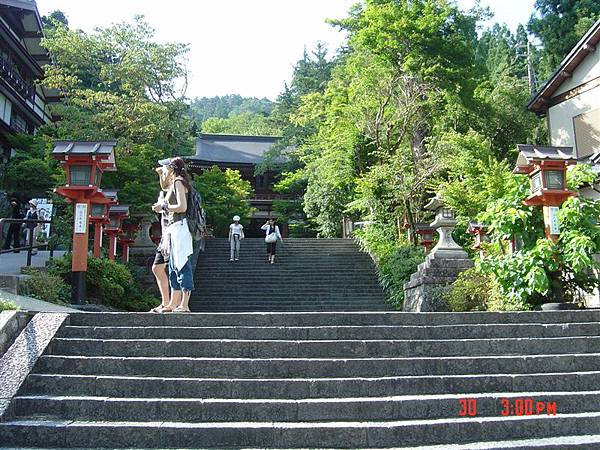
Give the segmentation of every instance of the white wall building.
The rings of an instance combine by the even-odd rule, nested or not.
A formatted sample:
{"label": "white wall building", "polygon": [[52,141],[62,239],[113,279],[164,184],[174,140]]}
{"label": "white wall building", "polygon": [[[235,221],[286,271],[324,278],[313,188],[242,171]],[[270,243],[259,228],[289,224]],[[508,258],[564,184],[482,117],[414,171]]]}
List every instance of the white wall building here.
{"label": "white wall building", "polygon": [[[536,93],[527,106],[529,110],[547,118],[551,147],[572,147],[574,154],[579,161],[592,163],[600,174],[600,48],[600,20],[598,20],[565,58],[559,67],[541,89]],[[581,190],[583,195],[600,200],[600,182]],[[600,292],[597,291],[586,297],[587,307],[600,308]]]}

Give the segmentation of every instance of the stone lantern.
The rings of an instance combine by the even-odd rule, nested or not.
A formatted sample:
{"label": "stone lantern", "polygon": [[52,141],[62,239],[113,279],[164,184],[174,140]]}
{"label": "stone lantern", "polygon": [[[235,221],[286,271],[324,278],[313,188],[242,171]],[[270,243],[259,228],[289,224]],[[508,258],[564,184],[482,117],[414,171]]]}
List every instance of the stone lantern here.
{"label": "stone lantern", "polygon": [[416,231],[415,231],[420,237],[420,244],[425,248],[427,252],[429,252],[431,245],[434,241],[434,234],[435,230],[428,224],[424,223],[418,223],[415,225]]}
{"label": "stone lantern", "polygon": [[556,241],[560,232],[557,215],[560,205],[568,198],[577,194],[566,189],[566,175],[568,165],[575,164],[578,160],[573,156],[573,147],[539,147],[531,145],[518,145],[519,154],[517,160],[516,166],[512,173],[529,175],[530,184],[530,194],[523,203],[528,206],[542,206],[543,210],[546,238]]}
{"label": "stone lantern", "polygon": [[92,202],[101,202],[103,197],[100,193],[100,186],[103,172],[116,170],[114,150],[116,141],[66,141],[60,140],[55,142],[55,146],[52,153],[53,158],[59,161],[66,171],[66,184],[56,189],[57,193],[67,198],[67,201],[74,204],[74,224],[72,270],[72,303],[77,304],[82,304],[86,294],[85,275],[87,268],[88,234],[88,218],[91,210],[90,206]]}
{"label": "stone lantern", "polygon": [[431,249],[424,262],[419,265],[416,272],[412,274],[409,280],[404,286],[404,296],[403,311],[412,312],[446,311],[448,307],[439,296],[439,290],[455,281],[461,272],[473,266],[473,262],[469,258],[467,254],[453,239],[452,232],[457,222],[451,209],[445,205],[438,194],[424,208],[435,212],[435,219],[429,226],[430,230],[437,230],[439,237],[437,244]]}
{"label": "stone lantern", "polygon": [[108,213],[109,207],[118,203],[117,190],[110,190],[104,189],[98,194],[101,194],[102,200],[96,200],[91,205],[90,221],[94,224],[94,236],[93,255],[98,258],[101,256],[102,240],[102,228],[109,223],[109,215]]}
{"label": "stone lantern", "polygon": [[109,208],[109,222],[105,228],[105,232],[109,237],[109,243],[108,256],[110,260],[114,260],[116,255],[116,249],[117,237],[123,232],[122,227],[123,221],[129,217],[129,205],[116,205]]}
{"label": "stone lantern", "polygon": [[450,254],[454,251],[459,251],[461,256],[464,251],[454,240],[452,236],[452,232],[457,223],[453,211],[443,203],[439,195],[437,195],[424,206],[425,210],[435,211],[435,219],[430,225],[431,229],[436,229],[439,235],[439,241],[431,252],[437,252],[441,251]]}

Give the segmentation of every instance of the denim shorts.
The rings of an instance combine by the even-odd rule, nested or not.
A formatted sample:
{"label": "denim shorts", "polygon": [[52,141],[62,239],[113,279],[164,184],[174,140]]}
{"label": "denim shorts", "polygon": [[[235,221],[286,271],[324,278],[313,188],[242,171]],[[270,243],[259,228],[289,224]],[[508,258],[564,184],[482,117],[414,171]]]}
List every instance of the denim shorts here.
{"label": "denim shorts", "polygon": [[174,258],[169,258],[169,283],[172,290],[179,291],[183,290],[188,291],[193,291],[194,289],[193,273],[192,268],[192,255],[190,255],[185,265],[178,271],[174,262]]}

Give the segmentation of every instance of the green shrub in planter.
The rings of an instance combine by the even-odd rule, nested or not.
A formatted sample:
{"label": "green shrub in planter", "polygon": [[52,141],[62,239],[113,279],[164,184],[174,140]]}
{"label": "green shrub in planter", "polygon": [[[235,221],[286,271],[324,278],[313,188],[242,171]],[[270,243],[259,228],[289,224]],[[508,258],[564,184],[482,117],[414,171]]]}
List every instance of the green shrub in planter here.
{"label": "green shrub in planter", "polygon": [[6,300],[0,299],[0,311],[15,310],[19,309],[17,305],[12,302]]}
{"label": "green shrub in planter", "polygon": [[35,298],[44,301],[56,304],[64,305],[69,303],[70,297],[70,288],[60,276],[41,270],[31,268],[26,272],[30,277],[19,284],[19,294]]}
{"label": "green shrub in planter", "polygon": [[[100,258],[88,257],[88,269],[86,275],[86,283],[88,302],[100,304],[128,311],[146,311],[158,305],[159,301],[153,296],[142,289],[128,266],[116,261]],[[71,255],[53,260],[49,265],[49,271],[54,274],[69,282],[71,270]]]}

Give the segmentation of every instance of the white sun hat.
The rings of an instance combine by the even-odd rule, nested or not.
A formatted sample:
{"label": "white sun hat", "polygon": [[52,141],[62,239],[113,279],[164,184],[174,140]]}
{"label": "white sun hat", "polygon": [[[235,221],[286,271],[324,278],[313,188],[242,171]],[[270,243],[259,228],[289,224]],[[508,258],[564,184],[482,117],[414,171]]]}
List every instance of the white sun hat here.
{"label": "white sun hat", "polygon": [[242,220],[240,218],[240,216],[236,215],[233,217],[233,221],[238,221]]}

